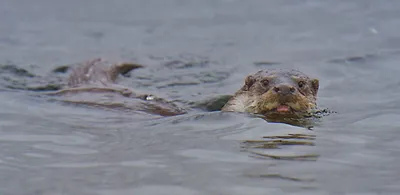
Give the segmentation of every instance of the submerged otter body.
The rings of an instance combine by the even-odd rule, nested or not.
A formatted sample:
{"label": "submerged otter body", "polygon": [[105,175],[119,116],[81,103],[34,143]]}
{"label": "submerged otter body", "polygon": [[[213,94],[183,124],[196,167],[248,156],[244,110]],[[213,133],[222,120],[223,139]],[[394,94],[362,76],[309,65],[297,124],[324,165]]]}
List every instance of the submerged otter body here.
{"label": "submerged otter body", "polygon": [[319,80],[308,76],[301,72],[296,70],[292,70],[288,71],[284,70],[261,70],[254,74],[247,76],[243,85],[223,107],[221,111],[244,112],[266,115],[297,115],[307,113],[316,108],[316,98],[319,86]]}
{"label": "submerged otter body", "polygon": [[159,98],[149,94],[140,94],[136,93],[131,89],[125,86],[120,85],[116,83],[118,75],[127,73],[134,69],[141,68],[144,66],[132,63],[111,64],[104,60],[98,58],[93,60],[88,61],[73,69],[68,79],[68,84],[66,88],[49,94],[54,95],[61,96],[63,102],[86,105],[110,109],[136,111],[165,116],[172,116],[186,113],[185,111],[177,106],[173,103],[161,98]]}

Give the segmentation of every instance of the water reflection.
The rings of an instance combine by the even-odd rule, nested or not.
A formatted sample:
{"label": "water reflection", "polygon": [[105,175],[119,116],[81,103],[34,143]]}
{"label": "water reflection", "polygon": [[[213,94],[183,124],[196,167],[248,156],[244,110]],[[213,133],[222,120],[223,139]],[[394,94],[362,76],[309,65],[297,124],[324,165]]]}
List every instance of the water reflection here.
{"label": "water reflection", "polygon": [[283,123],[295,126],[302,127],[306,128],[310,130],[319,123],[320,123],[322,118],[330,115],[336,113],[336,112],[326,108],[324,109],[317,109],[313,111],[308,113],[293,114],[281,115],[283,114],[272,113],[264,115],[257,115],[260,117],[269,122],[276,123]]}
{"label": "water reflection", "polygon": [[267,154],[268,150],[264,150],[261,152],[254,151],[251,149],[279,149],[283,146],[313,146],[316,144],[311,141],[298,141],[303,139],[311,140],[315,140],[316,136],[307,134],[286,134],[288,135],[274,136],[264,136],[263,139],[257,140],[246,140],[242,141],[242,147],[249,152],[255,157],[260,158],[270,158],[280,160],[310,160],[315,161],[319,156],[318,154],[314,154],[292,155],[281,155]]}
{"label": "water reflection", "polygon": [[244,176],[256,178],[260,178],[277,179],[286,180],[298,182],[311,182],[315,181],[315,179],[301,178],[285,176],[278,174],[248,174],[244,175]]}

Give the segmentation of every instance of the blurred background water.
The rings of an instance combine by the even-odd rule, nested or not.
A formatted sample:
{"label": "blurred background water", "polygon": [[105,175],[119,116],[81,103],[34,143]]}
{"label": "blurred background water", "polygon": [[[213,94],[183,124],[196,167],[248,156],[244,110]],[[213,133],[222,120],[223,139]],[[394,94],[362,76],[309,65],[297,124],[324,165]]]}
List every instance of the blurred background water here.
{"label": "blurred background water", "polygon": [[[120,0],[52,1],[2,0],[0,4],[0,142],[0,195],[63,194],[101,195],[144,194],[208,195],[315,194],[399,194],[400,166],[399,120],[400,114],[400,69],[398,65],[400,48],[398,29],[400,25],[400,1],[355,0],[351,1],[337,0],[316,1],[258,0],[247,1],[231,0]],[[322,118],[312,130],[280,123],[268,123],[261,119],[234,113],[195,111],[180,116],[155,119],[150,117],[55,103],[30,91],[20,90],[21,86],[47,83],[54,77],[50,71],[61,65],[78,63],[95,57],[138,62],[148,67],[133,71],[130,77],[122,77],[120,82],[135,89],[159,94],[168,99],[179,101],[199,101],[220,95],[231,94],[240,88],[246,75],[264,68],[294,68],[320,79],[319,106],[338,112]],[[290,134],[310,134],[309,145],[283,145],[273,149],[259,149],[240,143],[245,140],[265,140],[264,136],[283,136]],[[272,156],[299,155],[318,155],[311,159],[260,158],[254,151]]]}

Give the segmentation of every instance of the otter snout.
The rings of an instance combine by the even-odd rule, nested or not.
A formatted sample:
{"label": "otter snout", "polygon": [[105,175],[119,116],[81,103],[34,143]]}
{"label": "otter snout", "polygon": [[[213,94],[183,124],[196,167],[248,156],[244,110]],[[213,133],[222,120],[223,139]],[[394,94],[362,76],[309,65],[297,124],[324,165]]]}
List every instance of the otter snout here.
{"label": "otter snout", "polygon": [[292,86],[288,85],[279,85],[274,87],[273,86],[273,91],[278,94],[281,95],[290,95],[295,94],[296,90],[296,88]]}

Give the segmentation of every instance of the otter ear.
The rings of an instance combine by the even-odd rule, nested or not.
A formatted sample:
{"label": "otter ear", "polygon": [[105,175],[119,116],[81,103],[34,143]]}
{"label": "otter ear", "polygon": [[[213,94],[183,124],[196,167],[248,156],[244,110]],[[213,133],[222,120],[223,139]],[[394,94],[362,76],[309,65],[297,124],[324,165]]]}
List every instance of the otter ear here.
{"label": "otter ear", "polygon": [[247,76],[245,80],[245,83],[242,89],[246,91],[249,90],[250,87],[255,83],[255,79],[254,77],[250,75],[251,76]]}
{"label": "otter ear", "polygon": [[313,79],[311,82],[312,87],[313,95],[316,96],[319,88],[319,80],[317,79]]}

